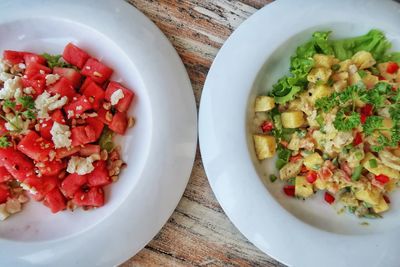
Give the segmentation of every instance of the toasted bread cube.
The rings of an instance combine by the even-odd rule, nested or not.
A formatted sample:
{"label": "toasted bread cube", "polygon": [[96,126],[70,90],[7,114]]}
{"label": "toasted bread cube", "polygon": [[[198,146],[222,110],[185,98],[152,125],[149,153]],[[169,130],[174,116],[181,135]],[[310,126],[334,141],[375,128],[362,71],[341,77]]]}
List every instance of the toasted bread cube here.
{"label": "toasted bread cube", "polygon": [[338,61],[333,55],[315,54],[313,57],[314,63],[314,67],[328,68],[329,70],[332,66],[332,65],[336,64]]}
{"label": "toasted bread cube", "polygon": [[323,97],[329,96],[332,94],[332,90],[329,86],[325,85],[316,85],[311,91],[312,95],[311,95],[310,99],[312,103],[315,103],[317,99],[319,99]]}
{"label": "toasted bread cube", "polygon": [[376,64],[376,62],[371,53],[366,51],[360,51],[353,55],[352,60],[354,64],[359,68],[357,69],[364,69],[369,68]]}
{"label": "toasted bread cube", "polygon": [[265,96],[258,96],[255,100],[255,108],[254,106],[255,112],[263,112],[271,110],[275,107],[275,102],[273,97]]}
{"label": "toasted bread cube", "polygon": [[303,164],[309,169],[311,170],[315,170],[317,167],[321,167],[324,161],[321,156],[317,153],[315,152],[305,157],[304,160]]}
{"label": "toasted bread cube", "polygon": [[341,72],[347,71],[346,72],[349,70],[349,66],[354,63],[349,59],[346,60],[342,61],[339,64],[340,67],[338,71]]}
{"label": "toasted bread cube", "polygon": [[314,193],[312,184],[308,182],[304,176],[297,176],[295,180],[295,195],[299,197],[306,198],[310,196]]}
{"label": "toasted bread cube", "polygon": [[301,111],[286,111],[288,112],[283,112],[281,115],[282,124],[284,128],[297,128],[303,125],[305,121],[303,116],[303,112]]}
{"label": "toasted bread cube", "polygon": [[388,210],[389,208],[389,207],[384,198],[382,197],[384,196],[381,196],[377,205],[375,205],[371,208],[373,209],[375,213],[381,213]]}
{"label": "toasted bread cube", "polygon": [[323,68],[317,67],[318,68],[313,68],[309,73],[307,77],[307,79],[309,82],[316,83],[326,83],[330,77],[332,73],[332,70],[327,68]]}
{"label": "toasted bread cube", "polygon": [[367,88],[367,89],[371,89],[379,82],[379,78],[376,76],[369,73],[364,77],[362,79],[363,83],[364,83]]}
{"label": "toasted bread cube", "polygon": [[256,134],[257,135],[253,135],[254,142],[256,154],[258,159],[261,160],[268,158],[270,158],[274,156],[276,148],[276,142],[274,137],[272,136]]}

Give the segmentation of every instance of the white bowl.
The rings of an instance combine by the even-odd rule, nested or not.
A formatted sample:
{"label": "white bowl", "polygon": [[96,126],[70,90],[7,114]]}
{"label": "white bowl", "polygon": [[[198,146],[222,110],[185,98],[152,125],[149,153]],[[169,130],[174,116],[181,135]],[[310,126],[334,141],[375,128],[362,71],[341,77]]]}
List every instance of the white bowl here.
{"label": "white bowl", "polygon": [[122,147],[122,158],[129,166],[122,171],[119,181],[106,188],[106,206],[90,211],[61,212],[53,215],[43,204],[32,200],[22,212],[0,223],[0,262],[2,266],[53,265],[69,266],[73,264],[84,266],[94,265],[108,266],[120,263],[139,251],[161,228],[173,211],[182,195],[190,175],[196,148],[196,107],[191,86],[185,70],[176,52],[162,33],[145,17],[132,6],[122,1],[77,1],[37,1],[20,0],[16,1],[1,1],[0,6],[0,52],[6,49],[61,54],[67,42],[73,42],[115,70],[112,79],[119,81],[135,92],[136,98],[129,113],[137,118],[135,128],[129,129],[125,137],[119,137],[117,141]]}
{"label": "white bowl", "polygon": [[[378,220],[358,219],[352,215],[344,214],[339,215],[338,211],[325,203],[321,194],[310,200],[301,201],[285,196],[282,191],[282,184],[278,181],[273,184],[268,180],[269,174],[276,172],[273,161],[259,162],[255,157],[252,138],[252,121],[255,95],[266,94],[278,78],[288,73],[289,59],[299,45],[310,39],[312,33],[317,30],[333,30],[332,38],[339,38],[361,35],[374,28],[383,30],[393,45],[394,50],[400,50],[400,42],[398,28],[400,20],[399,4],[389,1],[324,1],[310,0],[300,2],[296,1],[280,0],[265,7],[242,24],[231,36],[219,52],[212,66],[207,78],[201,101],[199,126],[200,134],[200,146],[207,175],[214,192],[224,210],[235,225],[246,237],[264,252],[290,266],[398,266],[400,258],[395,252],[396,241],[399,236],[400,206],[400,196],[396,192],[391,195],[391,210],[384,214],[384,219]],[[369,225],[363,225],[367,221]]]}

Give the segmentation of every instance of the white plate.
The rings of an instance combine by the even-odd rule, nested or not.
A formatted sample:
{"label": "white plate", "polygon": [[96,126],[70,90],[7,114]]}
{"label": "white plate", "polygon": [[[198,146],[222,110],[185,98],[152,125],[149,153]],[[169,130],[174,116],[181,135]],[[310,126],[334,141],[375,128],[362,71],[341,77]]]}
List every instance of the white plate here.
{"label": "white plate", "polygon": [[400,5],[390,1],[359,0],[325,1],[314,0],[302,1],[280,0],[265,7],[242,24],[231,36],[219,52],[207,77],[201,100],[199,126],[200,144],[203,161],[210,183],[216,196],[227,215],[240,231],[252,242],[263,251],[280,261],[291,266],[399,266],[400,258],[397,245],[400,234],[400,198],[398,192],[393,194],[392,209],[384,215],[383,220],[368,220],[369,226],[361,225],[365,221],[346,214],[338,215],[337,211],[323,201],[320,194],[312,200],[300,201],[284,196],[279,182],[271,184],[267,176],[274,171],[273,162],[260,164],[255,158],[251,134],[251,122],[254,99],[257,94],[265,93],[278,78],[289,71],[289,58],[298,46],[310,38],[313,31],[320,30],[333,30],[332,38],[348,37],[364,34],[374,27],[383,30],[394,45],[394,50],[400,50],[400,37],[398,27],[400,23]]}
{"label": "white plate", "polygon": [[72,41],[114,69],[115,73],[113,77],[135,91],[137,97],[130,114],[137,118],[137,123],[119,142],[123,149],[123,158],[129,166],[123,171],[118,182],[108,187],[106,192],[107,204],[102,208],[87,212],[63,212],[53,215],[42,204],[31,201],[23,212],[0,224],[0,266],[54,265],[65,266],[109,266],[121,263],[143,248],[161,228],[173,211],[181,197],[191,172],[197,142],[196,107],[192,90],[186,71],[176,52],[163,34],[146,17],[124,1],[91,0],[55,1],[3,0],[0,4],[0,49],[26,50],[41,53],[61,53],[66,43]]}

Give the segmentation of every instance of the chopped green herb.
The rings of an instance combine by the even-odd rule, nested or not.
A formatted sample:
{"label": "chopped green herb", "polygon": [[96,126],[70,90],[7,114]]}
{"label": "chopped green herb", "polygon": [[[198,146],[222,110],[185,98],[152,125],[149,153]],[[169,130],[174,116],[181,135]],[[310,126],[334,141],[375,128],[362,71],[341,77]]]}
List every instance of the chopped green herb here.
{"label": "chopped green herb", "polygon": [[272,183],[276,181],[277,180],[277,176],[273,174],[272,173],[269,177],[269,178]]}
{"label": "chopped green herb", "polygon": [[383,127],[383,118],[378,116],[368,116],[363,126],[363,131],[367,136],[372,134],[374,131]]}
{"label": "chopped green herb", "polygon": [[356,112],[352,112],[348,115],[345,114],[343,110],[340,110],[337,114],[333,123],[334,126],[337,130],[342,131],[349,131],[357,127],[361,122],[360,118],[360,114]]}
{"label": "chopped green herb", "polygon": [[0,136],[0,147],[3,148],[9,147],[11,144],[6,136],[2,136],[1,138]]}
{"label": "chopped green herb", "polygon": [[16,103],[10,100],[4,100],[3,104],[3,108],[4,107],[13,109],[14,107],[15,109]]}
{"label": "chopped green herb", "polygon": [[295,185],[296,177],[292,177],[290,178],[285,182],[289,185]]}
{"label": "chopped green herb", "polygon": [[32,109],[36,106],[35,105],[33,97],[29,96],[22,96],[17,98],[17,102],[21,104],[23,108],[28,109]]}
{"label": "chopped green herb", "polygon": [[101,148],[106,150],[109,152],[111,152],[114,147],[113,139],[114,133],[106,127],[104,127],[104,128],[101,135],[99,140],[99,144]]}
{"label": "chopped green herb", "polygon": [[73,66],[61,60],[62,56],[60,55],[53,55],[46,53],[45,53],[41,55],[46,59],[47,63],[47,64],[50,68],[59,67],[71,67]]}
{"label": "chopped green herb", "polygon": [[36,115],[34,111],[30,109],[27,110],[23,112],[22,113],[25,118],[30,119],[35,119],[36,117]]}
{"label": "chopped green herb", "polygon": [[332,65],[332,70],[334,71],[338,71],[340,69],[340,65],[339,64],[336,64]]}
{"label": "chopped green herb", "polygon": [[363,70],[358,70],[357,72],[361,78],[365,78],[363,77],[367,76],[367,72]]}

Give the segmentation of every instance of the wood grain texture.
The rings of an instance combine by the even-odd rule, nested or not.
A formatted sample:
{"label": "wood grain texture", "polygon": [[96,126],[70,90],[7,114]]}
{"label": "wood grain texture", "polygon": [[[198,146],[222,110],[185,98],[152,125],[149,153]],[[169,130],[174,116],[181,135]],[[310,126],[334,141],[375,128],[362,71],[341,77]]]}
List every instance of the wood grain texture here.
{"label": "wood grain texture", "polygon": [[[210,187],[203,167],[199,151],[197,150],[194,166],[188,186],[178,206],[168,222],[152,241],[140,252],[121,266],[125,267],[136,266],[271,266],[283,266],[260,251],[245,238],[231,223],[216,200]],[[200,98],[205,79],[212,62],[221,46],[228,37],[243,21],[272,0],[243,0],[239,1],[225,0],[127,0],[134,6],[151,19],[164,33],[178,52],[188,72],[192,83],[197,105],[199,105]]]}

